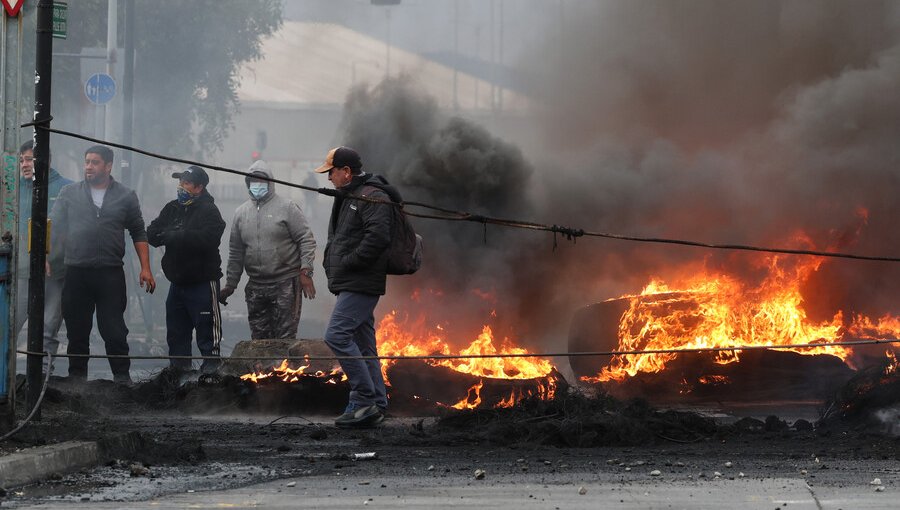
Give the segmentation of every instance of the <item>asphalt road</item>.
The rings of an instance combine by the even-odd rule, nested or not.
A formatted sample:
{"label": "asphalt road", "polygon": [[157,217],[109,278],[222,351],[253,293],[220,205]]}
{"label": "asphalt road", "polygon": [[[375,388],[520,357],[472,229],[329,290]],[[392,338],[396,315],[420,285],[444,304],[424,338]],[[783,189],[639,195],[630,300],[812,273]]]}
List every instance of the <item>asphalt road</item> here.
{"label": "asphalt road", "polygon": [[645,473],[623,476],[601,473],[572,472],[550,476],[542,474],[488,474],[480,481],[469,475],[453,474],[448,476],[426,471],[415,476],[396,475],[361,476],[351,473],[290,478],[233,489],[183,492],[136,502],[98,501],[89,497],[84,501],[49,501],[19,508],[66,509],[76,508],[115,509],[325,508],[352,508],[395,509],[399,508],[520,509],[575,509],[612,508],[635,509],[657,508],[810,509],[873,509],[896,508],[896,487],[879,493],[867,485],[840,488],[828,487],[811,487],[804,478],[723,479],[691,480],[671,474],[652,478]]}
{"label": "asphalt road", "polygon": [[[10,491],[1,506],[16,508],[111,508],[134,509],[197,508],[553,508],[799,508],[820,509],[895,508],[900,486],[900,440],[848,434],[834,436],[761,434],[687,444],[660,442],[644,446],[571,448],[524,444],[501,446],[437,431],[431,418],[424,422],[423,432],[416,432],[417,418],[390,418],[383,427],[370,431],[343,431],[330,425],[332,417],[204,416],[159,413],[104,418],[97,426],[107,430],[137,429],[160,444],[186,450],[202,443],[203,457],[173,459],[143,466],[147,471],[132,473],[135,461],[126,459],[85,471],[57,476],[38,484]],[[348,455],[375,451],[376,460],[352,461]],[[476,469],[485,471],[483,479],[476,479]]]}

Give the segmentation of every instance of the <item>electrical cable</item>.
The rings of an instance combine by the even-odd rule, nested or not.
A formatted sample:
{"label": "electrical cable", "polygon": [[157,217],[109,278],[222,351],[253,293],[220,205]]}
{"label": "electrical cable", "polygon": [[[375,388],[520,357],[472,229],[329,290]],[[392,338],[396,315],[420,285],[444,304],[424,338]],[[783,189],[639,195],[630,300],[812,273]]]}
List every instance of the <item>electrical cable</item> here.
{"label": "electrical cable", "polygon": [[36,413],[40,407],[48,386],[51,372],[50,367],[51,367],[54,356],[47,352],[42,353],[36,353],[48,357],[48,366],[42,388],[33,408],[26,418],[17,426],[2,436],[0,436],[0,441],[5,440],[13,435],[23,428],[31,419]]}
{"label": "electrical cable", "polygon": [[[849,253],[813,250],[778,248],[738,244],[719,244],[677,239],[635,236],[596,231],[590,231],[557,225],[549,225],[525,221],[492,217],[444,208],[421,202],[407,201],[401,203],[346,194],[340,190],[307,186],[278,179],[261,176],[253,177],[290,187],[306,190],[329,196],[348,196],[354,199],[375,203],[385,203],[403,209],[404,213],[413,217],[449,221],[462,221],[496,225],[506,227],[550,232],[554,234],[554,248],[556,244],[556,234],[562,234],[566,239],[574,242],[580,237],[594,237],[645,243],[670,244],[685,246],[720,250],[747,251],[885,262],[900,262],[900,257],[860,255]],[[154,153],[144,149],[104,140],[72,132],[49,127],[50,118],[26,123],[20,127],[32,127],[60,135],[72,137],[137,153],[153,158],[176,163],[200,166],[211,170],[249,177],[250,173],[225,167]],[[434,214],[420,213],[407,210],[406,206],[419,207],[436,211],[444,214]]]}

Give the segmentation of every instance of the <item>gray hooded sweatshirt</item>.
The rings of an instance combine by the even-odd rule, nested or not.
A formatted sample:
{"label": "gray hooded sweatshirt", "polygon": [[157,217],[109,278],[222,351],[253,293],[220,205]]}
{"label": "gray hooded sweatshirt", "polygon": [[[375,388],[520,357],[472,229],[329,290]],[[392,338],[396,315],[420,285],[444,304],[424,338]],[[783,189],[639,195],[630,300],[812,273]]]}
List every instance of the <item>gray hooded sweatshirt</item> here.
{"label": "gray hooded sweatshirt", "polygon": [[[298,276],[301,269],[313,269],[316,243],[312,232],[300,207],[289,199],[276,195],[274,183],[268,182],[268,193],[258,200],[252,197],[237,208],[232,223],[230,236],[226,280],[226,287],[236,288],[242,274],[245,269],[251,282],[264,284],[277,282]],[[261,160],[254,163],[249,169],[249,173],[259,173],[272,179],[272,174],[265,162]],[[250,183],[247,177],[248,193]]]}

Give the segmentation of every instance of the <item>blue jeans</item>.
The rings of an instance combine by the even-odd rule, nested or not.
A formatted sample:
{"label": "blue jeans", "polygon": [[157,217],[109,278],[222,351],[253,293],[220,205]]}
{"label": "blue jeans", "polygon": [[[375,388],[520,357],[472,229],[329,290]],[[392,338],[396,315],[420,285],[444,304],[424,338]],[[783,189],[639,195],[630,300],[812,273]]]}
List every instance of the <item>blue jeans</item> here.
{"label": "blue jeans", "polygon": [[[378,302],[379,296],[370,295],[344,291],[339,294],[325,334],[325,342],[336,356],[377,356],[377,349],[374,324],[374,309]],[[348,403],[362,406],[377,405],[383,408],[387,407],[386,391],[379,360],[364,360],[339,360],[341,368],[348,378],[351,389]]]}
{"label": "blue jeans", "polygon": [[[63,321],[61,304],[64,279],[45,278],[44,311],[44,351],[53,354],[57,354],[59,345],[58,334]],[[28,317],[28,278],[22,278],[18,279],[17,296],[16,333],[20,333]],[[44,370],[47,370],[47,358],[44,358]]]}

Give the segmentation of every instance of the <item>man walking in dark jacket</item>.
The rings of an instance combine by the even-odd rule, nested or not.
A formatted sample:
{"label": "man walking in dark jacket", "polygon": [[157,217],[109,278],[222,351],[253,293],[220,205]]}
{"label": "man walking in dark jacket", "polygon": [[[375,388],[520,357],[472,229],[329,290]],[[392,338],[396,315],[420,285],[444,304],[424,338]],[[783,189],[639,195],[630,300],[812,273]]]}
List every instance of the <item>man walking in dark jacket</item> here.
{"label": "man walking in dark jacket", "polygon": [[[124,231],[128,230],[141,266],[139,284],[150,294],[155,288],[155,282],[150,269],[148,244],[139,202],[135,192],[114,180],[111,175],[114,153],[107,147],[97,145],[85,151],[85,180],[67,186],[62,189],[51,213],[53,236],[59,235],[64,238],[66,275],[62,299],[62,306],[69,344],[67,354],[87,355],[90,351],[90,336],[95,308],[99,332],[104,341],[107,354],[128,356],[129,351],[127,340],[128,331],[124,318],[127,301],[123,259],[125,255]],[[130,383],[130,360],[126,358],[108,358],[115,382]],[[72,357],[69,361],[69,378],[85,380],[87,376],[88,357]]]}
{"label": "man walking in dark jacket", "polygon": [[[195,329],[197,346],[203,356],[218,357],[222,333],[220,307],[218,302],[219,280],[222,276],[219,246],[225,224],[212,196],[206,189],[210,178],[201,167],[190,166],[183,172],[171,174],[179,180],[176,199],[165,205],[158,218],[152,221],[147,230],[149,242],[154,247],[165,246],[165,253],[162,259],[162,270],[171,283],[166,302],[167,341],[170,356],[191,356],[192,336]],[[212,373],[218,368],[219,360],[205,359],[201,366],[202,373]],[[170,366],[185,369],[192,368],[191,360],[170,360]]]}
{"label": "man walking in dark jacket", "polygon": [[[328,179],[341,192],[335,198],[328,227],[328,241],[323,262],[330,291],[338,297],[325,334],[325,341],[336,356],[377,356],[374,320],[374,310],[381,295],[385,294],[388,253],[391,237],[390,231],[393,206],[354,199],[356,195],[380,200],[401,202],[400,195],[383,177],[362,172],[362,161],[355,150],[339,146],[328,153],[325,163],[314,171],[328,174]],[[344,413],[334,421],[338,427],[370,427],[382,422],[387,404],[385,385],[378,360],[342,359],[340,364],[350,383],[349,403]]]}
{"label": "man walking in dark jacket", "polygon": [[[29,224],[31,215],[34,173],[33,140],[22,144],[19,150],[19,159],[21,176],[19,190],[19,243],[17,271],[18,281],[16,320],[16,331],[19,332],[27,319],[28,286],[30,257],[28,248]],[[43,347],[45,352],[57,354],[59,344],[58,335],[62,320],[61,300],[65,274],[65,268],[60,236],[51,229],[51,245],[47,260],[48,275],[45,279],[44,318],[44,336]],[[51,210],[62,188],[73,182],[64,177],[51,167],[49,171],[48,186],[48,210]],[[47,366],[45,357],[44,368],[52,372],[53,366]]]}

